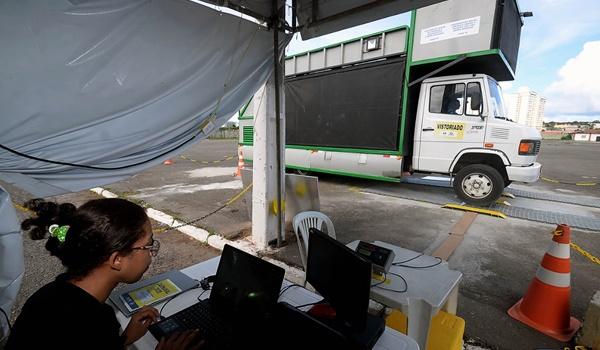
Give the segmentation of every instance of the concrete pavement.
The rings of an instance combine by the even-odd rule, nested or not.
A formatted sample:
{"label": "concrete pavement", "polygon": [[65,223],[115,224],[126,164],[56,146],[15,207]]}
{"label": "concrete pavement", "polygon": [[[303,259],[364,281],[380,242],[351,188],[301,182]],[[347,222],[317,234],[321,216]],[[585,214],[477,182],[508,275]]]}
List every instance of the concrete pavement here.
{"label": "concrete pavement", "polygon": [[[508,317],[505,311],[523,296],[551,239],[550,233],[555,226],[516,219],[499,219],[480,215],[468,231],[464,241],[449,259],[450,267],[463,273],[457,314],[466,320],[466,338],[478,339],[485,345],[499,349],[560,348],[561,344],[526,327]],[[413,250],[427,253],[433,251],[444,239],[452,226],[463,214],[428,203],[361,192],[361,189],[378,186],[378,182],[325,175],[319,175],[321,210],[333,220],[338,239],[344,243],[357,239],[386,241]],[[218,140],[202,142],[183,153],[188,159],[174,158],[174,164],[155,167],[126,181],[107,186],[108,190],[135,201],[142,201],[151,207],[185,220],[197,218],[217,208],[241,190],[241,180],[232,176],[238,158],[220,161],[237,153],[236,141]],[[150,274],[183,267],[212,257],[218,252],[175,231],[157,235],[164,247]],[[572,315],[581,318],[593,293],[600,285],[598,267],[572,251]],[[26,240],[27,275],[19,301],[19,305],[27,296],[60,270],[60,266],[49,257],[43,248],[43,242]],[[196,225],[211,232],[221,234],[235,240],[249,235],[247,214],[244,201],[240,200]],[[572,152],[586,152],[588,160],[576,159],[575,163],[585,162],[584,173],[599,174],[595,146],[575,147],[553,152],[567,157]],[[596,255],[600,254],[600,246],[597,242],[598,232],[573,230],[573,240]],[[296,266],[301,265],[297,248],[290,235],[287,246],[267,254]],[[543,190],[562,190],[584,193],[583,189],[574,186],[539,183],[533,187]],[[81,203],[94,194],[83,192],[57,198]],[[544,170],[550,177],[566,175],[561,169],[555,170],[554,160],[550,160]],[[585,194],[596,195],[595,189],[586,189]],[[564,165],[576,169],[569,158]],[[588,175],[570,174],[574,180]],[[540,156],[543,165],[546,143]]]}

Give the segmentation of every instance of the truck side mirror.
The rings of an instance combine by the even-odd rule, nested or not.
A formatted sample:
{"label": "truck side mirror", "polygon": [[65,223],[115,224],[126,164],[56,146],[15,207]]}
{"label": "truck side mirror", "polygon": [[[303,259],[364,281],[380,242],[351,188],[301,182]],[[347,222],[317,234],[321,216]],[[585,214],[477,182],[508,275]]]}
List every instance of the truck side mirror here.
{"label": "truck side mirror", "polygon": [[466,115],[475,115],[480,116],[483,121],[484,119],[483,112],[483,108],[481,88],[480,84],[476,82],[472,82],[467,84],[467,101],[469,101]]}

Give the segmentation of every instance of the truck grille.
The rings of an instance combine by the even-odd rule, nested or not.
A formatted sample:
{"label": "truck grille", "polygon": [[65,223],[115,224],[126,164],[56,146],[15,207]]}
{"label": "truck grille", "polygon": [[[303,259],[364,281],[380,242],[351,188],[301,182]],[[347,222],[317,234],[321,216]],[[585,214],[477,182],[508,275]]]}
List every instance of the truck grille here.
{"label": "truck grille", "polygon": [[539,140],[535,140],[533,141],[534,145],[534,148],[533,155],[537,155],[539,152],[541,148],[541,141]]}

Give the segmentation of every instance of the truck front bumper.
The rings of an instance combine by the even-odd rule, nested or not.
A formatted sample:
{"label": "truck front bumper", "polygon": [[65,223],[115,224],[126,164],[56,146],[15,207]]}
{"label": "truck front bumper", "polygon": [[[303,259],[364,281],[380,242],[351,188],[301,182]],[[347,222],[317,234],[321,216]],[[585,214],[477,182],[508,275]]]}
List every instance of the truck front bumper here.
{"label": "truck front bumper", "polygon": [[506,169],[508,177],[510,181],[525,182],[529,183],[530,182],[535,182],[539,179],[541,172],[541,164],[536,162],[531,165],[522,167],[514,166],[507,166]]}

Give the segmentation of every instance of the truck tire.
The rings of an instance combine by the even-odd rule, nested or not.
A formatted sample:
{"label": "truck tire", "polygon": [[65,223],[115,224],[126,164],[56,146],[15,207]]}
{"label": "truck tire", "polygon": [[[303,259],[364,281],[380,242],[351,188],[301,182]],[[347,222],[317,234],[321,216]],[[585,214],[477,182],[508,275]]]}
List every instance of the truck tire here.
{"label": "truck tire", "polygon": [[453,188],[458,197],[468,204],[480,206],[487,206],[493,203],[499,198],[503,191],[504,187],[504,180],[502,176],[496,169],[491,166],[483,164],[473,164],[464,167],[458,171],[453,181]]}

